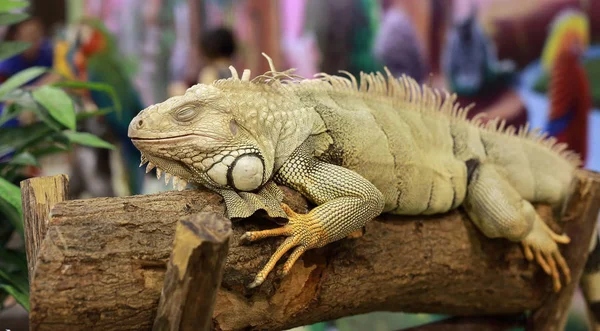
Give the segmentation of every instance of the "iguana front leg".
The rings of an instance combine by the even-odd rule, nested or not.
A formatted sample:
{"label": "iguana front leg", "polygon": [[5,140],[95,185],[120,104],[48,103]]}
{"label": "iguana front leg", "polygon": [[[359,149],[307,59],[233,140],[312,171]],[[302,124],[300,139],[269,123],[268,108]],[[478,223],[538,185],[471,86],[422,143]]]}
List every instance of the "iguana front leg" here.
{"label": "iguana front leg", "polygon": [[246,232],[241,239],[252,241],[275,236],[289,236],[272,256],[265,266],[257,275],[250,288],[258,286],[264,281],[279,259],[289,250],[296,247],[283,267],[282,275],[287,274],[297,259],[307,250],[320,247],[343,238],[358,230],[383,211],[384,201],[382,193],[371,183],[358,174],[345,168],[320,161],[313,157],[310,151],[310,142],[306,142],[295,151],[275,175],[275,180],[279,183],[297,190],[318,206],[306,214],[297,214],[284,204],[283,207],[289,218],[289,223],[280,228],[261,231]]}

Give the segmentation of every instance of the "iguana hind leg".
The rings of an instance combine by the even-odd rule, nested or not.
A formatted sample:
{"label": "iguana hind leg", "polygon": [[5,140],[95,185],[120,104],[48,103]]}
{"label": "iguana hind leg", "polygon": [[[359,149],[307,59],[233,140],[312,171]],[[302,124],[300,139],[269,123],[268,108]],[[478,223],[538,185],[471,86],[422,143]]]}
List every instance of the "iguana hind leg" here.
{"label": "iguana hind leg", "polygon": [[517,191],[498,173],[493,165],[487,164],[481,164],[477,161],[471,161],[467,163],[469,170],[469,181],[466,198],[463,205],[471,219],[486,236],[492,238],[505,238],[522,244],[525,256],[530,261],[536,260],[547,274],[552,275],[555,292],[561,289],[559,267],[565,276],[566,283],[570,283],[570,271],[558,248],[557,243],[567,244],[570,240],[566,235],[559,235],[553,232],[543,221],[537,213],[531,203],[523,199]]}
{"label": "iguana hind leg", "polygon": [[332,242],[342,239],[360,229],[369,221],[381,213],[384,207],[384,201],[382,193],[372,184],[364,178],[351,170],[338,166],[320,161],[311,156],[310,149],[303,145],[292,154],[289,159],[278,171],[275,177],[275,181],[295,189],[318,205],[306,214],[297,214],[284,204],[282,206],[289,218],[289,223],[280,228],[261,231],[248,232],[241,237],[245,240],[252,241],[268,237],[283,235],[288,237],[275,252],[264,267],[257,275],[250,287],[255,287],[261,284],[272,270],[279,259],[288,251],[295,247],[288,260],[283,267],[283,276],[289,271],[297,259],[307,250],[320,247]]}

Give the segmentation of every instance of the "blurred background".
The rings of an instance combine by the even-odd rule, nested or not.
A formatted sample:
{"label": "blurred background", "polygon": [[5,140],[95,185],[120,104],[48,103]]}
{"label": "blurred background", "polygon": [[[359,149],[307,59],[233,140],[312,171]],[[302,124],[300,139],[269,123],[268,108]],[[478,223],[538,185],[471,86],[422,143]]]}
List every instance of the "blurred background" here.
{"label": "blurred background", "polygon": [[[269,69],[260,52],[270,55],[278,69],[297,68],[297,74],[308,77],[320,72],[335,74],[341,69],[354,73],[382,70],[386,65],[395,77],[406,73],[420,82],[456,93],[463,104],[476,103],[469,116],[485,113],[489,119],[499,117],[517,127],[528,122],[569,145],[583,156],[587,169],[600,170],[600,0],[51,0],[35,0],[9,10],[12,14],[27,13],[29,18],[0,27],[0,40],[13,43],[28,42],[20,53],[4,58],[0,63],[0,82],[6,82],[23,70],[33,67],[44,67],[52,70],[30,84],[37,86],[69,80],[65,87],[76,87],[79,81],[98,88],[80,89],[76,94],[77,130],[92,134],[114,145],[114,149],[98,148],[93,143],[38,156],[9,179],[12,183],[33,176],[69,173],[72,198],[142,194],[173,189],[138,167],[139,154],[125,136],[129,121],[143,108],[184,92],[190,86],[229,77],[228,65],[233,64],[239,71],[248,68],[254,77]],[[394,330],[437,320],[444,316],[381,312],[303,327],[307,330]],[[0,319],[0,328],[25,329],[26,312],[11,295],[4,295]],[[0,131],[31,126],[40,122],[48,123],[40,112],[24,110],[0,123]],[[567,330],[591,329],[580,294],[574,298]],[[0,166],[14,161],[17,147],[0,146]],[[8,101],[1,99],[0,114],[11,112]],[[19,248],[19,237],[15,235],[7,243]],[[119,108],[119,116],[97,111]],[[114,87],[109,93],[93,83]]]}

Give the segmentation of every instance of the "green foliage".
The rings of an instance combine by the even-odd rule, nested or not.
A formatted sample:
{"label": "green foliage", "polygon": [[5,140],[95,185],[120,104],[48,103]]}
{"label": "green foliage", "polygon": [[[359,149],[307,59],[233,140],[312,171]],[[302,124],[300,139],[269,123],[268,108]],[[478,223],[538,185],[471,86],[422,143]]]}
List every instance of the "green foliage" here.
{"label": "green foliage", "polygon": [[[5,1],[0,1],[0,13],[8,13],[13,11],[17,9],[21,9],[29,6],[29,2],[27,1],[7,0],[3,0]],[[6,24],[2,24],[0,25],[4,25]]]}
{"label": "green foliage", "polygon": [[75,130],[75,113],[73,103],[69,96],[62,90],[58,88],[49,86],[42,86],[34,91],[32,95],[36,101],[37,101],[48,110],[51,116],[66,127],[72,130]]}
{"label": "green foliage", "polygon": [[114,146],[99,138],[91,134],[83,132],[79,132],[65,131],[64,133],[70,142],[77,144],[93,147],[112,149],[114,149]]}
{"label": "green foliage", "polygon": [[0,99],[2,99],[9,93],[13,91],[22,85],[38,77],[48,71],[46,68],[40,67],[31,67],[20,72],[11,77],[3,83],[0,87]]}
{"label": "green foliage", "polygon": [[10,25],[18,23],[23,21],[30,17],[28,16],[30,15],[23,13],[18,14],[4,13],[0,13],[0,25]]}
{"label": "green foliage", "polygon": [[66,81],[53,84],[53,86],[60,87],[70,88],[75,89],[81,89],[94,90],[102,92],[108,94],[112,101],[115,106],[114,112],[115,111],[120,114],[122,106],[115,90],[112,86],[100,83],[88,82]]}
{"label": "green foliage", "polygon": [[0,44],[0,60],[4,60],[9,58],[22,52],[28,49],[31,45],[29,42],[17,41],[13,41],[15,42],[4,42]]}
{"label": "green foliage", "polygon": [[[7,248],[10,238],[15,234],[24,240],[23,215],[19,182],[25,176],[23,171],[26,167],[39,165],[38,159],[47,155],[69,151],[74,144],[113,149],[111,144],[91,134],[77,131],[76,123],[83,119],[106,114],[113,109],[103,109],[98,111],[77,113],[75,97],[68,93],[73,89],[98,90],[107,93],[115,100],[117,95],[112,87],[102,84],[70,81],[40,86],[24,86],[29,82],[49,72],[48,68],[32,67],[16,74],[0,85],[0,101],[5,105],[0,120],[0,125],[27,112],[32,112],[37,119],[34,123],[18,127],[0,129],[0,310],[3,301],[8,295],[13,296],[25,309],[29,310],[28,270],[24,248]],[[10,11],[28,6],[28,1],[6,1],[0,1],[0,25],[14,24],[28,18],[27,14],[15,14]],[[18,42],[0,42],[0,60],[16,55],[28,48],[29,44]],[[117,100],[115,104],[120,107]]]}

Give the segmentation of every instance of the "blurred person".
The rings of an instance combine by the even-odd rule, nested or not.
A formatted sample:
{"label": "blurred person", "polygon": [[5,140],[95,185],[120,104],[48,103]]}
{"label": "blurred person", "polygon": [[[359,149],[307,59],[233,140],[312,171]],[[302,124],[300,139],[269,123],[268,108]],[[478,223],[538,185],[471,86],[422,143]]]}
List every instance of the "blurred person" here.
{"label": "blurred person", "polygon": [[401,7],[391,6],[384,13],[380,28],[377,33],[374,48],[374,53],[377,59],[390,70],[391,74],[397,77],[405,74],[411,77],[420,83],[424,82],[429,70],[424,53],[411,19]]}
{"label": "blurred person", "polygon": [[473,6],[468,16],[458,21],[450,30],[443,54],[442,69],[449,86],[449,90],[457,95],[457,101],[461,104],[466,105],[473,104],[473,108],[468,112],[468,119],[483,113],[482,123],[495,118],[500,118],[506,120],[506,126],[513,126],[517,128],[526,124],[528,120],[527,107],[513,86],[518,73],[513,62],[508,60],[500,61],[497,56],[495,46],[492,40],[483,30],[478,18],[478,7]]}
{"label": "blurred person", "polygon": [[[22,52],[0,62],[0,82],[3,82],[19,72],[32,67],[42,67],[51,68],[53,64],[53,47],[50,39],[45,36],[43,24],[39,18],[35,17],[31,17],[23,21],[12,25],[8,29],[5,36],[7,41],[16,41],[27,42],[31,44],[29,48]],[[22,124],[27,124],[31,123],[36,119],[32,112],[25,111],[19,117],[12,119],[3,124],[2,127],[16,127]],[[44,78],[41,76],[28,82],[24,85],[30,85],[43,82]],[[2,102],[0,105],[0,114],[2,114],[5,106]]]}
{"label": "blurred person", "polygon": [[53,55],[52,44],[49,38],[45,37],[43,24],[38,17],[32,17],[28,19],[10,26],[6,34],[6,41],[16,41],[27,42],[32,45],[23,52],[5,60],[0,63],[0,82],[4,81],[20,71],[34,66],[51,67],[53,62]]}
{"label": "blurred person", "polygon": [[460,96],[470,97],[484,94],[499,87],[505,86],[515,77],[516,69],[512,61],[498,61],[495,46],[492,41],[484,32],[478,20],[477,13],[477,7],[473,6],[469,15],[455,24],[450,32],[443,57],[443,70],[448,81],[450,89]]}
{"label": "blurred person", "polygon": [[338,74],[338,70],[345,70],[356,76],[360,76],[360,71],[369,72],[383,71],[383,66],[374,55],[373,46],[379,23],[379,14],[380,7],[378,2],[374,0],[342,0],[332,1],[310,0],[307,4],[307,28],[315,32],[317,43],[321,54],[320,71],[330,74]]}
{"label": "blurred person", "polygon": [[206,65],[202,69],[198,78],[198,83],[206,84],[210,84],[215,80],[227,78],[231,77],[231,73],[228,67],[231,65],[236,52],[237,43],[232,31],[224,26],[216,29],[210,30],[204,33],[201,37],[199,48],[203,61]]}

